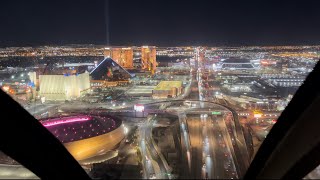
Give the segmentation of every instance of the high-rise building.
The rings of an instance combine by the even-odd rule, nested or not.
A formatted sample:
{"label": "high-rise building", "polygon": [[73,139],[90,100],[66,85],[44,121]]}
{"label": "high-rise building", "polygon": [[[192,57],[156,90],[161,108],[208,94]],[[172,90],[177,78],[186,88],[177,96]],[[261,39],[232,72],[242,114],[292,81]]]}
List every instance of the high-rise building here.
{"label": "high-rise building", "polygon": [[156,47],[154,46],[142,46],[141,51],[141,55],[142,69],[147,69],[145,70],[151,71],[152,74],[154,74],[156,70],[157,65],[156,58]]}
{"label": "high-rise building", "polygon": [[112,54],[112,49],[110,48],[105,48],[104,51],[104,58],[111,58]]}
{"label": "high-rise building", "polygon": [[126,48],[105,48],[104,54],[105,58],[111,57],[109,58],[111,58],[115,61],[121,66],[125,68],[133,68],[133,49],[129,47],[124,47]]}

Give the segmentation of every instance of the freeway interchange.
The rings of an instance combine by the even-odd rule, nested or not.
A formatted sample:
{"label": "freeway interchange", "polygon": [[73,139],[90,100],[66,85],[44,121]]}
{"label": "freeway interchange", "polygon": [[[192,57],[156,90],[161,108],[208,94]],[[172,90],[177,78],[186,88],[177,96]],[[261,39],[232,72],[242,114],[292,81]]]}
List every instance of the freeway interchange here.
{"label": "freeway interchange", "polygon": [[[183,105],[190,101],[178,100],[172,102],[173,106],[166,102],[167,107],[161,110],[157,109],[154,103],[151,106],[145,105],[145,112],[147,112],[147,122],[141,125],[139,129],[140,138],[139,139],[139,147],[142,153],[144,169],[144,178],[170,178],[171,170],[156,144],[152,139],[152,127],[157,127],[157,117],[161,115],[170,114],[176,115],[180,131],[179,137],[180,149],[177,150],[181,156],[181,164],[179,173],[179,177],[195,179],[229,178],[240,178],[243,172],[241,167],[246,167],[248,162],[244,161],[248,156],[246,146],[242,138],[237,136],[242,133],[237,131],[236,126],[232,119],[232,113],[222,106],[208,102],[192,101],[192,103],[197,104],[194,108]],[[212,115],[211,112],[213,109],[220,110],[221,115]],[[204,106],[203,110],[200,113],[198,106]],[[127,115],[134,112],[125,111]],[[158,103],[159,107],[164,103]]]}

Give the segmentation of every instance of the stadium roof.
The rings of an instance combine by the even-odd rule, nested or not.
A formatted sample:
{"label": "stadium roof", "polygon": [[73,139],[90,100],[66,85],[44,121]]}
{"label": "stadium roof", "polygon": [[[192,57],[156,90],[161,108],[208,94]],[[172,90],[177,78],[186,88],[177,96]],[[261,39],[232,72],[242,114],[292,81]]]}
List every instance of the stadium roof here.
{"label": "stadium roof", "polygon": [[153,89],[156,90],[171,90],[173,88],[177,88],[182,86],[182,81],[162,81]]}
{"label": "stadium roof", "polygon": [[122,121],[113,117],[109,116],[95,116],[79,115],[77,116],[70,116],[47,119],[48,120],[42,120],[42,124],[57,138],[63,143],[66,143],[80,140],[90,138],[104,134],[108,133],[119,127],[121,125]]}

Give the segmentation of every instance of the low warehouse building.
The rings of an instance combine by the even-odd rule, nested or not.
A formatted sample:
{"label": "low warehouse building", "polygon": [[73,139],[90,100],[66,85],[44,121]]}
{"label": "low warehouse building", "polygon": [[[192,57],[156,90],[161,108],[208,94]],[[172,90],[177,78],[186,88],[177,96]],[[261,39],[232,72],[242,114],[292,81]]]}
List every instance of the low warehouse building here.
{"label": "low warehouse building", "polygon": [[173,98],[179,96],[182,92],[182,81],[162,81],[153,89],[152,93],[152,97],[155,99]]}

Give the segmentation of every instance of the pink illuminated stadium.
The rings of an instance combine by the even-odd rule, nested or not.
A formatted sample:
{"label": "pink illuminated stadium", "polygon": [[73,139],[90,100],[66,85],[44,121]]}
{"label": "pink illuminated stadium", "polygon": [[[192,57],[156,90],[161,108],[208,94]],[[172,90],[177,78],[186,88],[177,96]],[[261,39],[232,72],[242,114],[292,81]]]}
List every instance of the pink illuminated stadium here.
{"label": "pink illuminated stadium", "polygon": [[121,125],[121,121],[110,116],[85,115],[77,115],[75,116],[67,116],[55,118],[46,119],[42,119],[41,122],[45,127],[63,143],[66,143],[85,139],[90,138],[108,133],[119,127]]}

